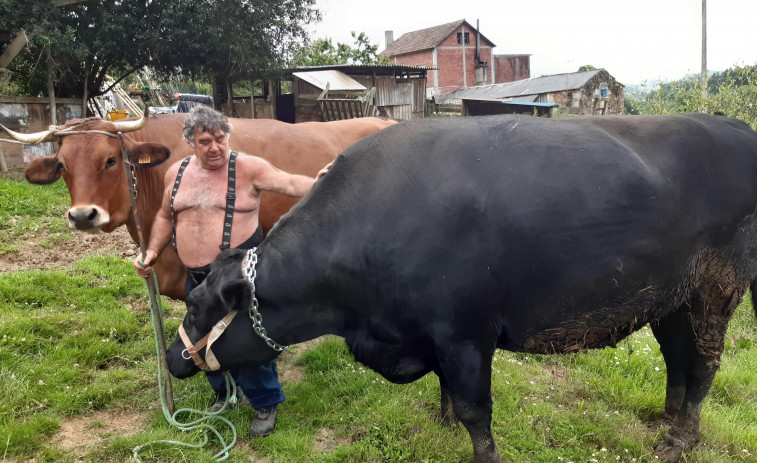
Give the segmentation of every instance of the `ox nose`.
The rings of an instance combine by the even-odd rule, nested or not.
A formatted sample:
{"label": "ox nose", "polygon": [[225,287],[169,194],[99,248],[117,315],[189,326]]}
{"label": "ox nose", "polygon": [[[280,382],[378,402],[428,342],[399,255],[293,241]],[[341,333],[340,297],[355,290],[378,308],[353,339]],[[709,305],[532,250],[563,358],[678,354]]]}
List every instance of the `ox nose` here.
{"label": "ox nose", "polygon": [[85,231],[98,231],[104,224],[108,222],[109,218],[108,214],[99,207],[97,206],[79,206],[77,207],[72,207],[68,212],[69,228]]}

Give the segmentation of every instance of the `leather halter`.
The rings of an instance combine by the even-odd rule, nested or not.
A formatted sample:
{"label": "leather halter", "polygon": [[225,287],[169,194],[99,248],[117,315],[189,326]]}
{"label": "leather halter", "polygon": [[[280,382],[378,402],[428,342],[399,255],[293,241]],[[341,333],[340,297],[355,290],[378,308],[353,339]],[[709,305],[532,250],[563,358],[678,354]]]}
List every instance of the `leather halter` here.
{"label": "leather halter", "polygon": [[[179,328],[179,334],[186,348],[182,352],[182,358],[187,360],[191,358],[197,367],[204,371],[216,371],[220,369],[220,365],[211,349],[211,345],[221,336],[229,325],[232,319],[238,314],[238,310],[234,310],[229,312],[223,319],[216,323],[209,333],[193,345],[184,328],[183,323]],[[206,347],[205,360],[198,354],[203,347]],[[189,357],[185,356],[185,353],[189,353]]]}

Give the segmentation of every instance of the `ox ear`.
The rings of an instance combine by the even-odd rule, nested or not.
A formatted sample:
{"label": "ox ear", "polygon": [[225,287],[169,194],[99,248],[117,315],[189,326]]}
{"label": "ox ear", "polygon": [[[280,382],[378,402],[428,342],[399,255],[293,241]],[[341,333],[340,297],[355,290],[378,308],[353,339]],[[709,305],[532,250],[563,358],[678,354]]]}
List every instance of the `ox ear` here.
{"label": "ox ear", "polygon": [[144,167],[152,167],[160,164],[167,160],[170,157],[171,153],[170,149],[164,145],[156,143],[142,143],[130,148],[127,152],[128,159],[132,163]]}
{"label": "ox ear", "polygon": [[31,162],[25,170],[25,176],[28,182],[34,184],[44,185],[53,183],[59,179],[63,170],[63,165],[58,160],[57,156],[47,156],[49,157],[38,158]]}
{"label": "ox ear", "polygon": [[243,279],[234,280],[227,283],[224,283],[221,289],[221,296],[226,307],[230,310],[248,310],[251,302],[251,289],[250,284],[246,279],[242,278]]}

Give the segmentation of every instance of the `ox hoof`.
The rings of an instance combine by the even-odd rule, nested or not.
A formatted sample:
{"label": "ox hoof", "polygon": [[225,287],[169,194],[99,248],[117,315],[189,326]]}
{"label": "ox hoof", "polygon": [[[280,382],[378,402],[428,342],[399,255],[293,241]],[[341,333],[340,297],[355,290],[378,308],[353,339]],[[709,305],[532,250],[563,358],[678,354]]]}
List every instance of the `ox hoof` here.
{"label": "ox hoof", "polygon": [[679,461],[683,453],[689,450],[699,439],[693,439],[690,441],[675,437],[668,434],[663,437],[662,441],[655,449],[654,454],[658,456],[663,461],[671,463]]}

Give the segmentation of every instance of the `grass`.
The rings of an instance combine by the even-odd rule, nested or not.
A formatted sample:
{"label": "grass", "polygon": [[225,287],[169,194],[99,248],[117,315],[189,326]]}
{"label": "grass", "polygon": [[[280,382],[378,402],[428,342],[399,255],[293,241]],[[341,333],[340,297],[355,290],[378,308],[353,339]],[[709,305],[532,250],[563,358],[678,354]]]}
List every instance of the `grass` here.
{"label": "grass", "polygon": [[[131,461],[132,448],[156,440],[200,441],[199,432],[182,433],[170,427],[160,411],[153,337],[144,282],[135,276],[131,263],[115,256],[85,256],[65,268],[0,273],[0,434],[0,456],[3,462]],[[647,327],[615,347],[563,356],[527,355],[498,351],[493,363],[493,431],[502,457],[515,462],[655,462],[651,451],[666,430],[648,428],[664,402],[665,368],[657,344]],[[276,431],[265,439],[250,440],[245,434],[253,410],[246,408],[224,412],[241,435],[227,462],[370,462],[457,462],[473,460],[470,439],[462,427],[446,428],[437,423],[439,387],[434,374],[408,385],[393,385],[354,360],[341,339],[329,337],[311,347],[297,346],[280,357],[279,372],[299,370],[298,379],[284,384],[287,401],[281,407]],[[686,463],[757,462],[757,322],[748,300],[739,307],[730,326],[722,368],[703,408],[701,444],[683,458]],[[14,217],[32,237],[34,227],[56,227],[57,211],[68,203],[65,195],[34,190],[38,200],[58,205],[50,206],[19,200],[0,200],[0,218]],[[147,447],[140,455],[145,462],[209,462],[220,447],[212,439],[208,448],[188,449],[159,444]],[[187,380],[173,380],[177,407],[205,408],[213,395],[201,374]],[[84,422],[85,446],[73,450],[57,438],[59,431],[77,420]],[[183,315],[183,305],[164,300],[166,330],[171,340]],[[122,429],[113,424],[131,416],[134,424]],[[1,190],[24,194],[0,181]]]}
{"label": "grass", "polygon": [[47,230],[51,235],[42,246],[50,247],[57,243],[72,240],[72,234],[68,233],[65,221],[61,219],[70,202],[65,183],[61,181],[45,186],[35,185],[10,179],[0,179],[0,257],[4,254],[18,250],[17,242],[27,236],[33,235],[41,230]]}

